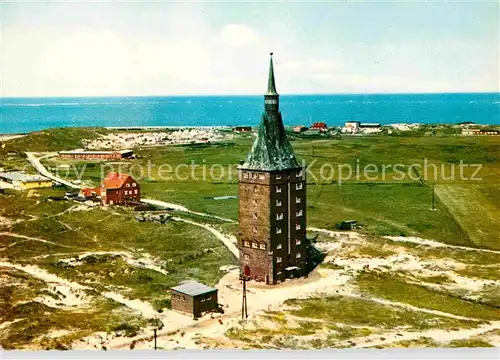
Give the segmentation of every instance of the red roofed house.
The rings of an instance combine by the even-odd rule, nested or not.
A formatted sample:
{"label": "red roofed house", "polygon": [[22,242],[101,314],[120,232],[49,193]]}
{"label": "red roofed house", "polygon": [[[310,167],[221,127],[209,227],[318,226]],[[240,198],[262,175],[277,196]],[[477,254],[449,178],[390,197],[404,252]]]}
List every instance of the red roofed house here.
{"label": "red roofed house", "polygon": [[315,122],[310,128],[310,129],[322,131],[326,131],[328,130],[327,125],[326,123],[322,122]]}
{"label": "red roofed house", "polygon": [[139,184],[129,175],[110,172],[104,180],[101,187],[101,200],[103,205],[110,205],[119,204],[121,205],[133,202],[140,202],[140,189]]}

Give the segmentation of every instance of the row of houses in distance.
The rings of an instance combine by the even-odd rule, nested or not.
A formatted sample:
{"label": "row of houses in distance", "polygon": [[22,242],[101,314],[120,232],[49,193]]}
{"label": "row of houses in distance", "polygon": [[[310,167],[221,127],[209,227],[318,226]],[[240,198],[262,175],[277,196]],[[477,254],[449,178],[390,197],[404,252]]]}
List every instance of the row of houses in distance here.
{"label": "row of houses in distance", "polygon": [[90,159],[115,160],[120,160],[120,159],[133,157],[133,151],[128,149],[121,150],[103,151],[99,151],[80,149],[65,151],[61,151],[58,153],[60,158],[75,159],[83,160]]}
{"label": "row of houses in distance", "polygon": [[346,134],[350,134],[365,133],[363,134],[377,133],[382,131],[382,125],[379,123],[364,123],[357,121],[346,121],[344,126],[339,128],[337,127],[329,128],[325,122],[316,122],[309,128],[305,126],[301,125],[293,127],[293,131],[297,133],[301,133],[314,132],[325,133],[334,130],[338,130],[342,133]]}
{"label": "row of houses in distance", "polygon": [[465,128],[467,129],[462,129],[462,135],[468,136],[475,135],[500,135],[500,130],[490,129],[485,129],[469,128]]}
{"label": "row of houses in distance", "polygon": [[348,121],[344,123],[346,124],[341,128],[341,133],[348,134],[352,134],[363,133],[365,134],[378,133],[382,131],[382,127],[380,123],[365,123],[357,121]]}

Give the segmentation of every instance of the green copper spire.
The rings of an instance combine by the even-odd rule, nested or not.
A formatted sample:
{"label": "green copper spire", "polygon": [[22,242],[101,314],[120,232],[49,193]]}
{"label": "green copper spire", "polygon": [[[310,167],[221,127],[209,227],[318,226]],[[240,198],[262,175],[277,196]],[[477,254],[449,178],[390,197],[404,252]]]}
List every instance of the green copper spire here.
{"label": "green copper spire", "polygon": [[272,58],[271,56],[267,94],[264,95],[265,103],[265,111],[262,117],[256,139],[248,156],[245,163],[240,167],[245,169],[267,171],[277,171],[300,168],[300,166],[295,157],[293,149],[287,138],[280,111],[279,110],[279,96],[276,91]]}
{"label": "green copper spire", "polygon": [[276,90],[274,72],[273,65],[273,61],[272,57],[273,53],[272,51],[270,54],[270,63],[268,79],[268,86],[266,95],[278,95],[277,91]]}

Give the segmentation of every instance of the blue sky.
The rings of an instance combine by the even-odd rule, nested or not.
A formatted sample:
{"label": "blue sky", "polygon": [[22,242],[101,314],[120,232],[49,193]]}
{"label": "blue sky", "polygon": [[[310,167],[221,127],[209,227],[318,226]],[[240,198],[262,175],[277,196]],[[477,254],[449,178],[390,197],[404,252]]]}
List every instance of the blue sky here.
{"label": "blue sky", "polygon": [[169,2],[3,2],[2,9],[2,96],[88,96],[230,94],[263,94],[266,84],[269,51],[274,51],[278,92],[285,94],[318,93],[375,93],[468,92],[499,91],[499,5],[495,2],[251,2],[197,2],[191,3]]}

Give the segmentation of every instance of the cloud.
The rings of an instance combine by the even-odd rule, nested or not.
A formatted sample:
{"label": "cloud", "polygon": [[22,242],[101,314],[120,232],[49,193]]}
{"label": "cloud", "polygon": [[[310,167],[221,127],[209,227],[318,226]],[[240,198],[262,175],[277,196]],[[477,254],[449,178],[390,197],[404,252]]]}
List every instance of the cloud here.
{"label": "cloud", "polygon": [[228,45],[234,47],[239,47],[255,43],[257,40],[257,36],[251,28],[246,25],[242,24],[229,24],[224,27],[220,32],[220,36],[223,42]]}

